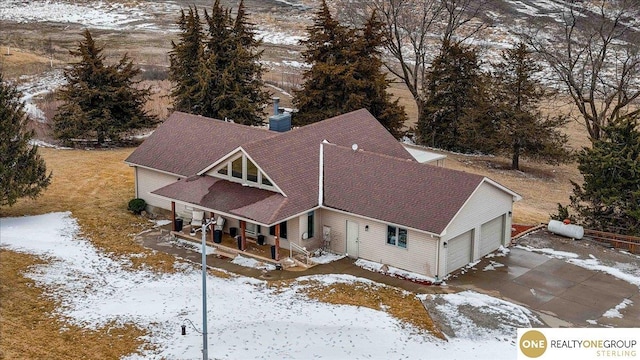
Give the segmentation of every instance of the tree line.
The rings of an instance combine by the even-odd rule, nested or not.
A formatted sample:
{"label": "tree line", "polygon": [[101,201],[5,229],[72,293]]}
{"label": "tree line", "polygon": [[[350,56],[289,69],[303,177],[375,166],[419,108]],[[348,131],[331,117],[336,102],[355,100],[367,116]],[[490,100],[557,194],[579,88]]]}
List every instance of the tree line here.
{"label": "tree line", "polygon": [[[294,92],[294,125],[301,126],[361,108],[367,108],[391,134],[399,138],[409,135],[419,144],[452,151],[502,154],[511,157],[512,169],[520,169],[520,157],[556,164],[576,159],[585,180],[582,185],[574,184],[571,206],[583,223],[605,229],[607,224],[638,234],[640,189],[638,154],[637,119],[640,111],[633,103],[638,97],[637,77],[640,66],[636,44],[623,23],[633,4],[620,0],[615,8],[602,2],[596,23],[591,17],[587,24],[575,6],[562,13],[565,38],[555,44],[533,33],[520,33],[520,41],[502,52],[500,59],[487,70],[476,48],[466,41],[486,25],[471,21],[478,16],[484,2],[467,0],[352,0],[348,4],[365,11],[347,11],[348,14],[363,14],[361,18],[345,22],[333,16],[326,1],[322,1],[304,42],[301,56],[311,67],[303,72],[304,84]],[[178,39],[171,43],[169,74],[173,109],[248,125],[262,125],[269,93],[264,90],[261,44],[242,0],[234,13],[216,0],[210,10],[201,11],[194,6],[181,10],[177,23],[179,30]],[[64,72],[67,82],[57,94],[62,103],[54,118],[54,135],[64,141],[89,137],[101,144],[108,140],[117,141],[128,130],[153,126],[159,120],[144,111],[143,105],[150,94],[136,79],[140,72],[126,55],[113,65],[106,65],[102,51],[87,29],[76,49],[69,52],[79,60]],[[592,146],[581,150],[573,157],[566,146],[567,138],[560,129],[570,117],[542,115],[540,103],[559,92],[570,94],[592,141]],[[389,92],[390,75],[408,88],[419,110],[415,127],[406,128],[407,117],[404,109]],[[543,63],[556,75],[559,86],[552,92],[538,79]],[[20,110],[4,116],[4,121],[24,124],[24,115]],[[426,40],[431,33],[441,34],[434,50]],[[14,88],[1,101],[16,101]],[[45,179],[41,167],[40,176],[33,184],[47,185]],[[34,150],[21,144],[23,152]],[[31,154],[34,164],[41,162]],[[35,192],[23,191],[30,196]]]}

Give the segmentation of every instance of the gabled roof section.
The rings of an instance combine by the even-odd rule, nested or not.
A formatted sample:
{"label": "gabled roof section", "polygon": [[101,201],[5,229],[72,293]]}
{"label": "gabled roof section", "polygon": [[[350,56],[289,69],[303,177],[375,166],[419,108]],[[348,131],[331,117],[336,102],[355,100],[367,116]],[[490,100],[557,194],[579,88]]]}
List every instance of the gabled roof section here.
{"label": "gabled roof section", "polygon": [[[282,194],[286,197],[286,195],[270,177],[263,169],[260,165],[253,160],[250,155],[246,152],[242,146],[240,146],[216,161],[214,163],[199,171],[196,175],[204,175],[215,176],[214,170],[219,168],[223,165],[226,165],[230,160],[239,156],[246,156],[248,161],[251,161],[263,175],[266,175],[267,179],[273,184],[273,188],[278,192]],[[252,185],[248,183],[244,185]]]}
{"label": "gabled roof section", "polygon": [[[278,218],[284,219],[315,207],[318,203],[319,151],[320,145],[323,140],[350,148],[353,144],[357,144],[360,149],[411,162],[418,164],[397,140],[365,109],[361,109],[282,133],[275,137],[267,138],[244,145],[245,151],[286,194],[289,201],[280,211]],[[348,171],[349,176],[358,177],[357,172]]]}
{"label": "gabled roof section", "polygon": [[485,180],[483,176],[401,159],[385,155],[333,145],[325,144],[324,149],[324,205],[328,207],[436,234],[441,234],[475,190]]}
{"label": "gabled roof section", "polygon": [[279,134],[262,128],[251,127],[195,115],[175,111],[168,119],[155,130],[153,134],[142,143],[125,161],[130,164],[154,169],[186,177],[195,174],[216,161],[241,145],[249,142],[277,136]]}

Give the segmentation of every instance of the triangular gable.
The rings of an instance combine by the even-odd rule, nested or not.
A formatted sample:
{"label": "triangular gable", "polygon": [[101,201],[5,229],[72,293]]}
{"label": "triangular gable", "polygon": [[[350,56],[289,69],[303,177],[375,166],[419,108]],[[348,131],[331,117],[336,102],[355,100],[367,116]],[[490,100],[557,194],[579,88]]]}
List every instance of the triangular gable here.
{"label": "triangular gable", "polygon": [[244,150],[241,145],[218,160],[197,173],[197,175],[205,175],[219,178],[249,186],[273,191],[277,192],[286,197],[287,196],[282,190],[255,160]]}
{"label": "triangular gable", "polygon": [[444,228],[442,232],[438,235],[443,236],[447,235],[447,230],[451,225],[469,202],[476,194],[482,186],[485,183],[490,185],[512,196],[513,201],[519,201],[523,198],[520,195],[500,184],[486,177],[485,176],[482,180],[473,191],[467,198],[462,205]]}

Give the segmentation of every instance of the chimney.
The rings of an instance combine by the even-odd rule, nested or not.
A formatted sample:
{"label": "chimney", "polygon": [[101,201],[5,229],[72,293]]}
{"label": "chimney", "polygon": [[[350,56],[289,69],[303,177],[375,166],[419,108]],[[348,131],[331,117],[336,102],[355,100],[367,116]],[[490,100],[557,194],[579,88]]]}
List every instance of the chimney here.
{"label": "chimney", "polygon": [[274,104],[274,115],[269,117],[269,129],[273,131],[281,132],[285,132],[291,130],[291,113],[283,111],[281,112],[279,108],[279,100],[278,96],[273,98]]}

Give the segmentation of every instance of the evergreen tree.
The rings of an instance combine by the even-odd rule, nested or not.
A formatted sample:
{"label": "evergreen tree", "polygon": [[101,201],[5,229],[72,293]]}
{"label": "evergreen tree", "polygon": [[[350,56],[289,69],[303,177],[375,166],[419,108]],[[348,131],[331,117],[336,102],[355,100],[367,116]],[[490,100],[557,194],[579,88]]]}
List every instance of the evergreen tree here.
{"label": "evergreen tree", "polygon": [[348,69],[346,62],[347,51],[354,33],[333,19],[325,0],[315,16],[313,25],[307,28],[309,39],[299,42],[306,48],[301,54],[303,58],[312,67],[303,73],[304,84],[302,89],[294,92],[293,102],[297,110],[293,117],[294,124],[305,125],[347,112],[344,108],[344,101],[348,95],[343,82]]}
{"label": "evergreen tree", "polygon": [[493,88],[495,92],[494,101],[499,109],[497,119],[499,129],[496,134],[499,140],[497,143],[498,151],[510,154],[512,158],[512,169],[518,170],[520,156],[553,164],[570,160],[570,152],[563,147],[568,138],[558,128],[568,122],[564,116],[544,117],[538,109],[540,101],[549,96],[535,76],[541,69],[540,65],[531,57],[531,53],[523,42],[502,53],[502,62],[493,66],[497,69]]}
{"label": "evergreen tree", "polygon": [[148,115],[143,108],[145,102],[150,93],[150,89],[140,89],[136,88],[140,81],[132,79],[139,74],[139,71],[125,54],[116,65],[104,65],[103,47],[97,47],[88,29],[84,31],[84,41],[80,42],[77,51],[70,50],[70,55],[80,57],[80,61],[65,71],[66,84],[59,91],[58,96],[63,103],[54,117],[54,133],[56,137],[66,141],[75,138],[96,138],[99,145],[104,144],[107,138],[117,142],[123,132],[133,129],[149,127],[156,123],[155,117]]}
{"label": "evergreen tree", "polygon": [[309,38],[301,43],[306,46],[301,56],[313,66],[302,75],[305,81],[302,89],[295,92],[294,103],[298,110],[293,119],[296,124],[304,125],[362,108],[368,109],[394,136],[399,137],[406,118],[404,110],[397,101],[392,101],[387,89],[390,82],[381,69],[383,64],[380,58],[380,49],[384,41],[381,29],[382,25],[373,14],[362,29],[350,29],[342,25],[332,17],[327,4],[323,1],[312,26],[308,28]]}
{"label": "evergreen tree", "polygon": [[583,148],[578,155],[578,168],[584,177],[584,182],[581,186],[573,182],[574,189],[571,198],[571,205],[586,227],[604,231],[640,236],[640,135],[637,119],[627,118],[622,121],[603,128],[604,136],[592,143],[592,148]]}
{"label": "evergreen tree", "polygon": [[25,197],[36,198],[50,183],[52,174],[47,175],[45,162],[38,153],[37,146],[30,145],[29,141],[34,135],[33,131],[27,131],[28,117],[24,110],[24,105],[20,100],[20,95],[14,86],[4,82],[2,73],[0,70],[0,206],[13,205],[20,198]]}
{"label": "evergreen tree", "polygon": [[198,104],[197,95],[200,91],[199,82],[194,73],[194,69],[199,69],[203,57],[204,45],[204,36],[197,8],[193,8],[189,7],[187,14],[181,9],[181,16],[177,23],[181,32],[179,36],[180,40],[177,44],[172,41],[172,49],[169,53],[170,68],[169,69],[169,79],[174,85],[171,90],[170,96],[173,98],[173,109],[179,111],[191,113],[197,113],[197,108]]}
{"label": "evergreen tree", "polygon": [[[420,114],[416,128],[417,142],[424,145],[450,150],[461,151],[471,151],[462,136],[464,123],[474,121],[469,112],[478,104],[486,104],[481,97],[485,93],[480,91],[482,76],[476,51],[457,42],[451,43],[444,41],[439,54],[432,63],[432,68],[428,75],[423,114]],[[478,126],[470,127],[478,131]]]}
{"label": "evergreen tree", "polygon": [[[262,43],[256,39],[254,25],[248,22],[246,9],[242,0],[234,20],[230,10],[225,8],[216,0],[211,10],[211,14],[205,10],[204,17],[208,28],[206,34],[196,36],[192,34],[199,34],[199,22],[196,8],[187,15],[186,20],[180,19],[178,23],[191,24],[183,27],[180,41],[174,48],[172,55],[177,61],[171,63],[171,71],[176,75],[171,79],[175,84],[172,94],[176,109],[182,98],[188,98],[191,106],[183,111],[219,119],[228,119],[247,125],[257,125],[263,122],[263,109],[270,95],[263,89],[264,83],[262,79],[263,68],[259,61],[263,53],[257,49]],[[179,59],[183,58],[193,60],[189,65],[189,71],[182,72]]]}

